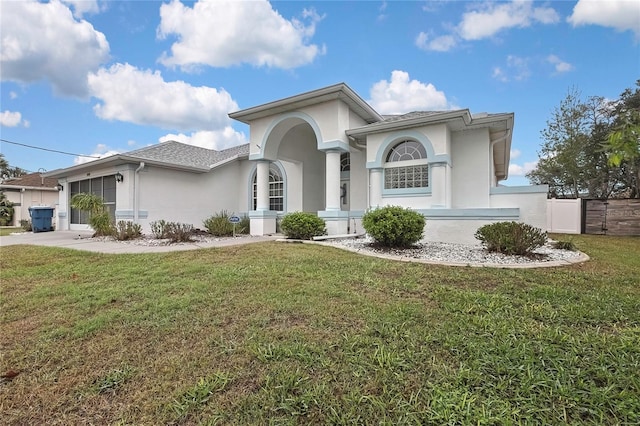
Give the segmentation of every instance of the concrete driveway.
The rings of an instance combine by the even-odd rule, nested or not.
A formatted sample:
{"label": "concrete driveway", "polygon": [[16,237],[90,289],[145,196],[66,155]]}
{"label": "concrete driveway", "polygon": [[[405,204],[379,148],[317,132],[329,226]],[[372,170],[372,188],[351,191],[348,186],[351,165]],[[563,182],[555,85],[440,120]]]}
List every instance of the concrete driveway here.
{"label": "concrete driveway", "polygon": [[243,236],[215,239],[210,239],[189,243],[182,243],[166,245],[157,245],[153,239],[148,244],[137,242],[104,241],[91,238],[93,232],[81,231],[53,231],[34,233],[30,232],[13,234],[0,237],[0,247],[1,251],[11,250],[11,246],[22,244],[57,247],[104,253],[153,253],[192,250],[205,248],[230,246],[276,240],[279,237],[269,237]]}

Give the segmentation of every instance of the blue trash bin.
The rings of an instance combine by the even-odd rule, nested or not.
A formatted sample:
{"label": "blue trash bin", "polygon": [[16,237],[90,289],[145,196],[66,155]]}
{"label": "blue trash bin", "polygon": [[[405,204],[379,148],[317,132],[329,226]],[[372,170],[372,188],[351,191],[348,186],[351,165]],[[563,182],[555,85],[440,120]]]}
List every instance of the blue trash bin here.
{"label": "blue trash bin", "polygon": [[34,233],[39,232],[45,232],[53,230],[52,223],[54,208],[50,207],[40,206],[34,206],[28,208],[31,219],[32,225],[32,230]]}

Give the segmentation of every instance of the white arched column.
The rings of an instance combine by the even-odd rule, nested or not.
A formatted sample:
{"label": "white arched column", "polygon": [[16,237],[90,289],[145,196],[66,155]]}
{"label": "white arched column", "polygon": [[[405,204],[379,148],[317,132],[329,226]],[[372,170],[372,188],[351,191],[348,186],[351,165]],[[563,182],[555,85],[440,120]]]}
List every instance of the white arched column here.
{"label": "white arched column", "polygon": [[340,235],[348,233],[348,229],[349,211],[341,211],[340,196],[341,191],[340,186],[340,159],[342,151],[339,149],[329,149],[325,151],[326,170],[325,168],[325,211],[318,211],[318,216],[325,221],[328,236],[329,235]]}
{"label": "white arched column", "polygon": [[263,235],[274,234],[276,231],[276,220],[277,212],[269,210],[270,206],[269,199],[269,172],[270,162],[266,160],[258,160],[256,168],[256,211],[249,211],[250,225],[250,231],[251,235]]}

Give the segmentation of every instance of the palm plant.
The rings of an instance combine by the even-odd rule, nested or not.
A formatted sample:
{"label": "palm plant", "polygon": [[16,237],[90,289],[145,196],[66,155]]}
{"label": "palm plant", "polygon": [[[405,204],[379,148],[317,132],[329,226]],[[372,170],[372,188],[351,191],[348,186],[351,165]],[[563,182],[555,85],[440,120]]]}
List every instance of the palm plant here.
{"label": "palm plant", "polygon": [[104,200],[100,197],[94,194],[88,193],[78,193],[73,196],[70,203],[71,207],[78,210],[89,212],[89,225],[94,229],[94,236],[109,236],[114,234],[114,226],[108,212],[105,207]]}
{"label": "palm plant", "polygon": [[13,203],[9,201],[5,193],[0,191],[0,226],[6,226],[11,224],[13,220],[14,210]]}

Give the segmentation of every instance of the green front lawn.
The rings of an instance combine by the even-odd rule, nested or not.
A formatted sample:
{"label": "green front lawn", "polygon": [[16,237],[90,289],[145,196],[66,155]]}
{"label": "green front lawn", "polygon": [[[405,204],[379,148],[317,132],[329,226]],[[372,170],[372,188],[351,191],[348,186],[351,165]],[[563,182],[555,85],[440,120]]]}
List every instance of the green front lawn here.
{"label": "green front lawn", "polygon": [[0,227],[0,236],[7,236],[13,233],[19,232],[23,232],[23,229],[20,227]]}
{"label": "green front lawn", "polygon": [[593,258],[589,263],[560,268],[512,270],[431,266],[377,259],[322,246],[270,243],[173,253],[141,255],[106,255],[43,247],[15,246],[0,258],[0,375],[11,369],[20,373],[11,381],[0,384],[0,417],[5,424],[484,424],[640,424],[640,238],[574,236],[574,243]]}

